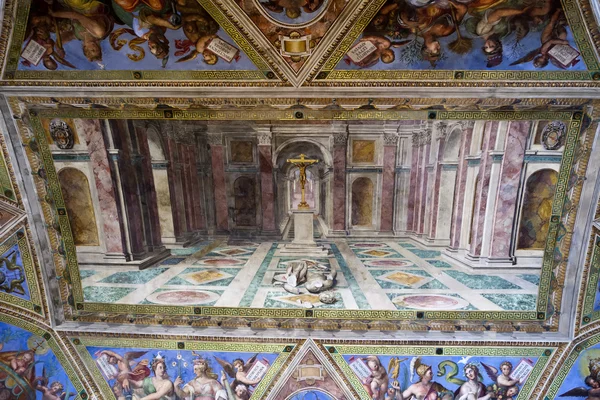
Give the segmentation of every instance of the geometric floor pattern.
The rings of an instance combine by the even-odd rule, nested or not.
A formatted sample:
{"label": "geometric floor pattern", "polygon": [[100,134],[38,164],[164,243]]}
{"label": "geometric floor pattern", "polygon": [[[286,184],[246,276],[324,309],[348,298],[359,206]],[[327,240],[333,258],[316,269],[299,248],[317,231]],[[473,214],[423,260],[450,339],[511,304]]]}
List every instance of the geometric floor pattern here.
{"label": "geometric floor pattern", "polygon": [[[300,308],[304,307],[346,309],[403,310],[509,310],[518,311],[535,310],[540,275],[532,271],[526,274],[494,273],[477,274],[444,258],[439,250],[429,249],[407,240],[395,241],[341,241],[322,241],[330,251],[328,257],[318,258],[286,257],[279,254],[283,244],[275,242],[223,244],[211,249],[209,241],[195,247],[176,251],[159,265],[140,271],[136,269],[118,270],[82,268],[81,273],[85,301],[106,303],[188,305],[271,308]],[[336,301],[331,304],[322,303],[319,295],[308,293],[297,294],[286,292],[274,277],[285,272],[289,262],[304,260],[310,267],[329,268],[337,272],[336,283],[331,292]]]}

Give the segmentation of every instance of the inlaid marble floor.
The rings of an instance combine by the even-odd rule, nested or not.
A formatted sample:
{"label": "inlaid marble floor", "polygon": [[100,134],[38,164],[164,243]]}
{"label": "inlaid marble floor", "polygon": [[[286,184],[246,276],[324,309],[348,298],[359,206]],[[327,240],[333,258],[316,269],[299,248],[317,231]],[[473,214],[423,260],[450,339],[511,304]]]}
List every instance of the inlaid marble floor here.
{"label": "inlaid marble floor", "polygon": [[289,293],[275,283],[274,276],[285,272],[287,263],[301,258],[284,257],[279,253],[283,244],[273,242],[228,244],[224,242],[205,242],[195,247],[173,251],[172,256],[157,266],[144,270],[107,270],[81,269],[81,277],[86,301],[95,302],[132,304],[193,305],[233,307],[274,308],[289,308],[306,307],[308,302],[316,308],[394,310],[535,310],[539,279],[536,273],[517,274],[513,273],[476,274],[443,258],[440,251],[420,247],[407,240],[376,242],[356,242],[336,241],[322,243],[330,250],[328,257],[308,260],[337,271],[337,282],[332,291],[336,300],[333,304],[322,304],[318,295]]}

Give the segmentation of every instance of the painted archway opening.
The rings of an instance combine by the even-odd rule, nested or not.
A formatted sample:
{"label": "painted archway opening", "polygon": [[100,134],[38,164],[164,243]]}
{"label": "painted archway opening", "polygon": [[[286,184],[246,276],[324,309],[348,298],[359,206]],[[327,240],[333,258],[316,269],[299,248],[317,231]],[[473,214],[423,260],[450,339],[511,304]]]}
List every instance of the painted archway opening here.
{"label": "painted archway opening", "polygon": [[527,181],[523,201],[517,248],[523,250],[540,250],[544,248],[549,227],[550,220],[552,212],[552,205],[558,179],[558,174],[555,170],[549,169],[542,169],[532,174]]}
{"label": "painted archway opening", "polygon": [[78,169],[67,167],[59,171],[58,176],[72,232],[74,242],[76,246],[99,246],[99,240],[94,209],[88,179],[85,174]]}

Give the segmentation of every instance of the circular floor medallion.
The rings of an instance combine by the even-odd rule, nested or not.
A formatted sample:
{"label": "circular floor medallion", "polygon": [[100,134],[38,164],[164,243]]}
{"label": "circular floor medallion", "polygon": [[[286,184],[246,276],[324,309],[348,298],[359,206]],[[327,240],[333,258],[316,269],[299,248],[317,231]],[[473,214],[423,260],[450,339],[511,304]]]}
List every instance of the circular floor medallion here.
{"label": "circular floor medallion", "polygon": [[154,293],[147,297],[147,300],[153,303],[168,305],[177,305],[181,306],[205,304],[216,301],[219,297],[216,293],[205,291],[179,290],[170,290],[168,291],[163,291]]}
{"label": "circular floor medallion", "polygon": [[399,306],[413,309],[424,310],[452,310],[459,309],[469,306],[468,302],[460,298],[444,295],[434,295],[421,294],[417,295],[407,295],[395,297],[392,301]]}
{"label": "circular floor medallion", "polygon": [[378,260],[374,260],[364,261],[364,264],[371,267],[404,267],[410,266],[414,265],[410,262],[405,260],[391,259],[380,259]]}

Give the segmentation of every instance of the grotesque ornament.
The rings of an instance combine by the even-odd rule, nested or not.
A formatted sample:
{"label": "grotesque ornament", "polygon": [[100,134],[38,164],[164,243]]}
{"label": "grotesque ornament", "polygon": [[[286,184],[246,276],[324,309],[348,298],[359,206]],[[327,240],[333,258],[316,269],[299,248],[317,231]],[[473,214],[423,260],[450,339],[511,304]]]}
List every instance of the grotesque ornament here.
{"label": "grotesque ornament", "polygon": [[50,127],[50,134],[58,148],[63,149],[72,149],[74,145],[74,135],[71,129],[67,124],[67,123],[59,119],[51,120]]}

